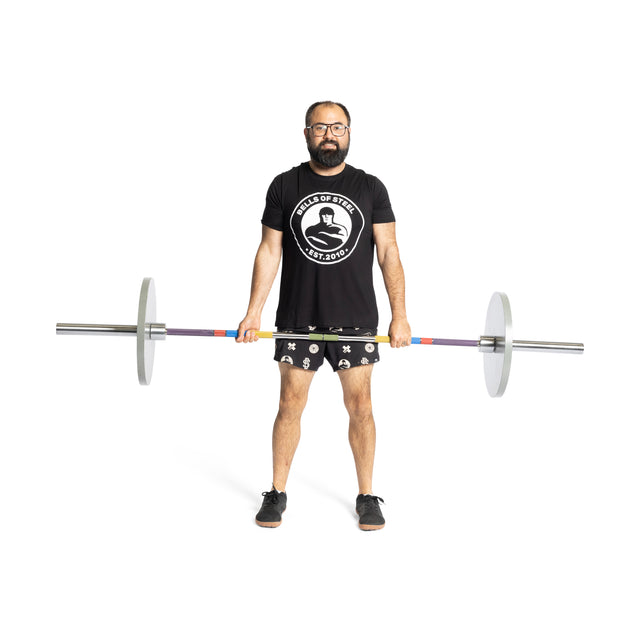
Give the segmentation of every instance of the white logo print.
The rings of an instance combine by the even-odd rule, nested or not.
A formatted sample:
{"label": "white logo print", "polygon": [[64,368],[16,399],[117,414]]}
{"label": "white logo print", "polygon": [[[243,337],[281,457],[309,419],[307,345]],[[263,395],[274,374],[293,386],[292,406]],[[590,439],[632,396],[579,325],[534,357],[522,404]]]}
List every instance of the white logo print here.
{"label": "white logo print", "polygon": [[311,344],[309,347],[309,349],[310,353],[314,354],[318,353],[319,349],[319,346],[316,344]]}
{"label": "white logo print", "polygon": [[365,349],[368,353],[372,353],[373,352],[375,348],[374,344],[370,343],[366,343],[365,348]]}
{"label": "white logo print", "polygon": [[364,224],[364,218],[358,207],[351,200],[341,195],[327,192],[313,194],[306,197],[297,204],[291,216],[290,225],[299,248],[308,259],[320,264],[336,263],[348,258],[357,246]]}

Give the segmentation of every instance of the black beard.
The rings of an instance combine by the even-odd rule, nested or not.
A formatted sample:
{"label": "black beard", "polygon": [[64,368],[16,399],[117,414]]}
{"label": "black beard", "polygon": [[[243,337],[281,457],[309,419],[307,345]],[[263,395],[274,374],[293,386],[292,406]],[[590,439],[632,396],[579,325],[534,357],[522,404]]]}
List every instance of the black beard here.
{"label": "black beard", "polygon": [[348,153],[349,147],[348,143],[344,148],[337,143],[333,143],[337,147],[334,149],[322,149],[322,144],[313,147],[311,141],[309,138],[307,144],[308,150],[312,159],[320,165],[326,168],[333,168],[338,166],[343,163]]}

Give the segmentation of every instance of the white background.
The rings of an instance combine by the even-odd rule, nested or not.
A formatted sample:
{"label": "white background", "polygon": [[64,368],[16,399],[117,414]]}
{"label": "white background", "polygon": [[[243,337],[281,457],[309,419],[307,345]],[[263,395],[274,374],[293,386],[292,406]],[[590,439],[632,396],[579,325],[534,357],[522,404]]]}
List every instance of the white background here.
{"label": "white background", "polygon": [[[457,2],[229,3],[128,1],[4,3],[0,15],[2,286],[0,565],[3,638],[28,638],[350,638],[638,638],[639,565],[638,272],[639,69],[638,22],[631,2]],[[153,385],[137,386],[134,340],[55,337],[55,322],[135,323],[141,278],[154,276],[158,292],[158,320],[177,327],[235,328],[244,314],[266,190],[273,176],[307,159],[302,131],[307,105],[322,98],[345,102],[354,118],[349,162],[383,179],[396,212],[413,336],[476,338],[483,330],[486,305],[493,290],[509,293],[518,339],[584,341],[584,356],[515,354],[509,386],[502,400],[489,399],[484,388],[481,356],[471,350],[427,347],[383,351],[373,379],[378,438],[375,491],[386,500],[387,527],[379,533],[360,533],[353,510],[357,490],[338,380],[326,367],[316,376],[289,485],[289,509],[279,530],[261,530],[252,521],[270,480],[270,432],[277,405],[278,378],[270,340],[240,347],[230,340],[170,339],[157,346]],[[382,333],[390,321],[386,296],[377,271]],[[277,298],[274,292],[263,315],[263,329],[272,329]]]}

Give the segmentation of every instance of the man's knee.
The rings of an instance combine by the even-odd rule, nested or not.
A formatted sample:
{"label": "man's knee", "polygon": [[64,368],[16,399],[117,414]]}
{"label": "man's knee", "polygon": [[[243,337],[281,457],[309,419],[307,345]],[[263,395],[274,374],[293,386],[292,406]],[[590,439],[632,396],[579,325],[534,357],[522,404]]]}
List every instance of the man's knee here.
{"label": "man's knee", "polygon": [[299,417],[302,413],[306,405],[306,401],[307,399],[306,394],[302,395],[292,390],[283,390],[280,395],[279,408],[279,412],[281,416],[295,417]]}
{"label": "man's knee", "polygon": [[304,371],[296,368],[290,365],[281,365],[282,379],[279,407],[280,414],[295,417],[301,415],[306,405],[310,383],[313,377],[313,372]]}
{"label": "man's knee", "polygon": [[355,420],[360,420],[368,418],[372,415],[372,405],[371,396],[368,390],[362,390],[355,393],[345,394],[344,403],[345,401],[345,406],[351,418]]}
{"label": "man's knee", "polygon": [[348,369],[339,373],[344,391],[344,404],[352,420],[360,420],[370,417],[372,413],[371,390],[371,379],[372,365]]}

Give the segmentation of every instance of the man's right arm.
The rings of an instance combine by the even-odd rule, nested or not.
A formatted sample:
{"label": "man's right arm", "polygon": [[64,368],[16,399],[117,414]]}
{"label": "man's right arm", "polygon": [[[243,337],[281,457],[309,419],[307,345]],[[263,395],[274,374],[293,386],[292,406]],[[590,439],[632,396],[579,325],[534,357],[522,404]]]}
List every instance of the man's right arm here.
{"label": "man's right arm", "polygon": [[262,230],[262,239],[258,249],[254,263],[249,304],[245,318],[241,322],[238,328],[238,336],[235,342],[253,342],[259,339],[254,332],[260,329],[262,311],[278,270],[282,252],[282,232],[263,225]]}

